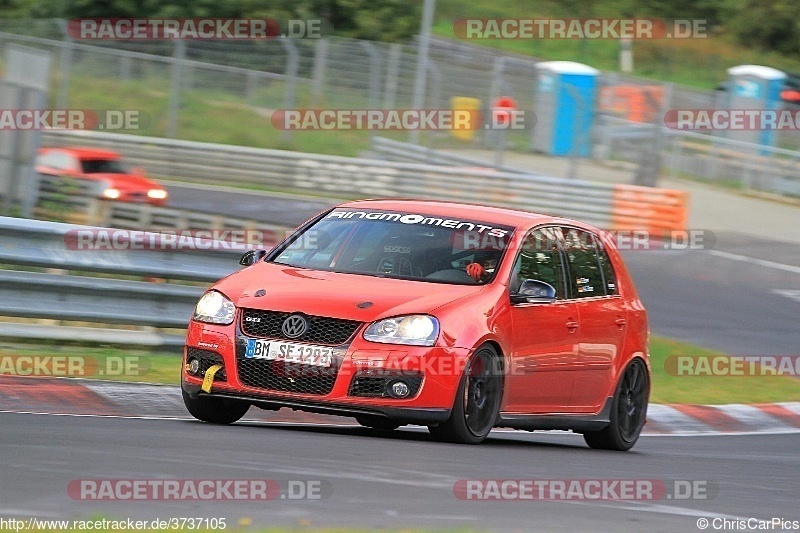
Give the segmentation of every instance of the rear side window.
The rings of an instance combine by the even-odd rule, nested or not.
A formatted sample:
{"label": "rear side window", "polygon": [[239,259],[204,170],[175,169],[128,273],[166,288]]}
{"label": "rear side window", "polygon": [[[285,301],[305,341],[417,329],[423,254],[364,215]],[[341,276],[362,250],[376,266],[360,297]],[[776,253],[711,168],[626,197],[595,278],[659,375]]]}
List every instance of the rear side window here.
{"label": "rear side window", "polygon": [[605,249],[601,248],[598,251],[598,255],[603,276],[607,295],[614,295],[618,293],[617,288],[616,277],[613,265]]}
{"label": "rear side window", "polygon": [[598,247],[597,242],[593,234],[579,229],[571,228],[563,228],[564,242],[564,247],[570,272],[568,281],[573,298],[583,298],[601,296],[606,296],[606,291],[601,264],[598,254]]}

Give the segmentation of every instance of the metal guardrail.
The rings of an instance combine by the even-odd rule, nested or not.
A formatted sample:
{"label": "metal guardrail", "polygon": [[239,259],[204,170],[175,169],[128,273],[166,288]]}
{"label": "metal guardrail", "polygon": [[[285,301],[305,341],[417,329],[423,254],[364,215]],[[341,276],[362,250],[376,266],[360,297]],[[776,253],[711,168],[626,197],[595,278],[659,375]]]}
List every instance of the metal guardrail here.
{"label": "metal guardrail", "polygon": [[[199,183],[229,183],[252,184],[304,193],[332,193],[337,196],[368,197],[397,197],[448,200],[505,206],[581,219],[604,228],[612,228],[615,185],[510,172],[492,169],[470,169],[412,163],[404,163],[245,147],[98,132],[74,131],[48,131],[43,138],[48,145],[66,144],[104,147],[120,151],[134,164],[144,166],[153,174],[165,177],[176,176]],[[659,189],[651,189],[646,202],[659,204]],[[667,219],[662,225],[668,229],[685,229],[671,226]]]}
{"label": "metal guardrail", "polygon": [[621,160],[641,163],[643,151],[652,143],[656,135],[662,136],[662,171],[670,175],[733,185],[745,190],[752,190],[800,197],[800,151],[758,144],[722,137],[720,133],[714,134],[670,129],[660,125],[638,123],[605,116],[597,127],[596,136],[600,139],[594,148],[595,157],[607,160]]}
{"label": "metal guardrail", "polygon": [[[173,345],[182,343],[182,336],[163,332],[129,329],[138,326],[147,326],[151,328],[183,328],[187,324],[193,305],[203,292],[203,288],[186,282],[212,282],[236,270],[241,249],[230,249],[217,245],[217,249],[205,249],[210,243],[198,239],[181,249],[156,250],[133,246],[112,250],[80,249],[76,242],[77,232],[103,232],[116,231],[101,228],[5,217],[0,217],[0,263],[30,269],[54,269],[73,272],[60,274],[38,271],[0,270],[0,316],[29,319],[41,319],[110,325],[125,325],[128,329],[93,328],[85,326],[0,322],[0,337],[26,337],[68,340],[77,339],[99,342],[151,345]],[[152,279],[148,281],[95,277],[80,273],[95,272],[117,276],[132,276]],[[142,233],[144,243],[151,235]]]}
{"label": "metal guardrail", "polygon": [[425,164],[458,166],[475,170],[490,168],[506,172],[523,174],[538,175],[538,174],[506,166],[500,167],[487,167],[487,163],[483,160],[450,154],[442,151],[409,143],[376,136],[371,139],[371,150],[380,158],[390,161]]}
{"label": "metal guardrail", "polygon": [[38,318],[166,328],[181,328],[186,326],[193,305],[204,291],[201,287],[182,285],[42,273],[36,272],[0,271],[0,284],[2,288],[2,299],[0,303],[0,315],[24,318]]}
{"label": "metal guardrail", "polygon": [[134,276],[146,276],[166,279],[209,282],[218,279],[234,270],[242,250],[210,250],[200,241],[193,250],[159,252],[132,245],[124,249],[81,249],[80,244],[73,244],[71,237],[80,229],[97,230],[101,228],[5,217],[0,217],[0,263],[30,267],[51,268]]}

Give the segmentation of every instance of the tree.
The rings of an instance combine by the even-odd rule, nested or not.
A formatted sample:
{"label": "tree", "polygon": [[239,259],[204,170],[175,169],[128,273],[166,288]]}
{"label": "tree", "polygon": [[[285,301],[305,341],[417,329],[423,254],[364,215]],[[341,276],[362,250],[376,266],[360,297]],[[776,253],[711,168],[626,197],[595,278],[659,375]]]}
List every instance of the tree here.
{"label": "tree", "polygon": [[237,18],[269,18],[284,21],[288,19],[323,19],[330,30],[339,36],[384,41],[396,41],[406,39],[417,33],[419,24],[421,0],[408,1],[404,0],[139,0],[65,0],[60,2],[51,0],[0,0],[0,8],[5,16],[23,16],[33,18],[185,18],[205,18],[214,17]]}
{"label": "tree", "polygon": [[800,51],[800,18],[798,18],[797,5],[794,0],[746,0],[744,6],[734,17],[731,23],[732,29],[738,40],[741,44],[768,50],[774,50],[787,55],[797,55]]}

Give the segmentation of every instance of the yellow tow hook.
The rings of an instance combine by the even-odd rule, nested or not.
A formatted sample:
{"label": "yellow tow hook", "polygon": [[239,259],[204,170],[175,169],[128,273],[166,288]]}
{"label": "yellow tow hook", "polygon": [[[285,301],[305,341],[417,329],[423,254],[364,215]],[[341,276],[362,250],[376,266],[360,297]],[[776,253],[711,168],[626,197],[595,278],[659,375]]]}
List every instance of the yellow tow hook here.
{"label": "yellow tow hook", "polygon": [[206,393],[210,393],[215,376],[218,371],[224,367],[220,364],[215,364],[209,368],[205,373],[201,389]]}

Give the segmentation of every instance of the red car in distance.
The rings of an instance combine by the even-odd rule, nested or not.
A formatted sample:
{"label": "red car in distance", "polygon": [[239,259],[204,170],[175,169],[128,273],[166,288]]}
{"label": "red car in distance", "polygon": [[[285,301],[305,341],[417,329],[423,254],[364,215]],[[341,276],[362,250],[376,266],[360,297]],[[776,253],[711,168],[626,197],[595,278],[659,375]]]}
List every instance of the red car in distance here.
{"label": "red car in distance", "polygon": [[167,203],[168,194],[165,188],[153,180],[146,177],[141,169],[135,168],[129,170],[118,153],[109,150],[73,147],[40,149],[36,162],[36,171],[41,175],[94,181],[91,191],[96,191],[98,197],[106,199],[127,202],[147,203],[160,206]]}
{"label": "red car in distance", "polygon": [[650,389],[647,316],[632,281],[611,238],[603,231],[578,221],[508,209],[432,201],[368,200],[342,204],[313,218],[270,251],[249,251],[240,260],[245,267],[214,284],[199,300],[189,324],[183,360],[182,387],[185,406],[194,417],[210,423],[229,424],[241,419],[251,406],[269,410],[283,408],[354,417],[361,425],[386,431],[408,424],[424,424],[436,440],[480,444],[494,426],[530,430],[563,429],[582,433],[590,447],[625,451],[635,445],[645,421]]}

